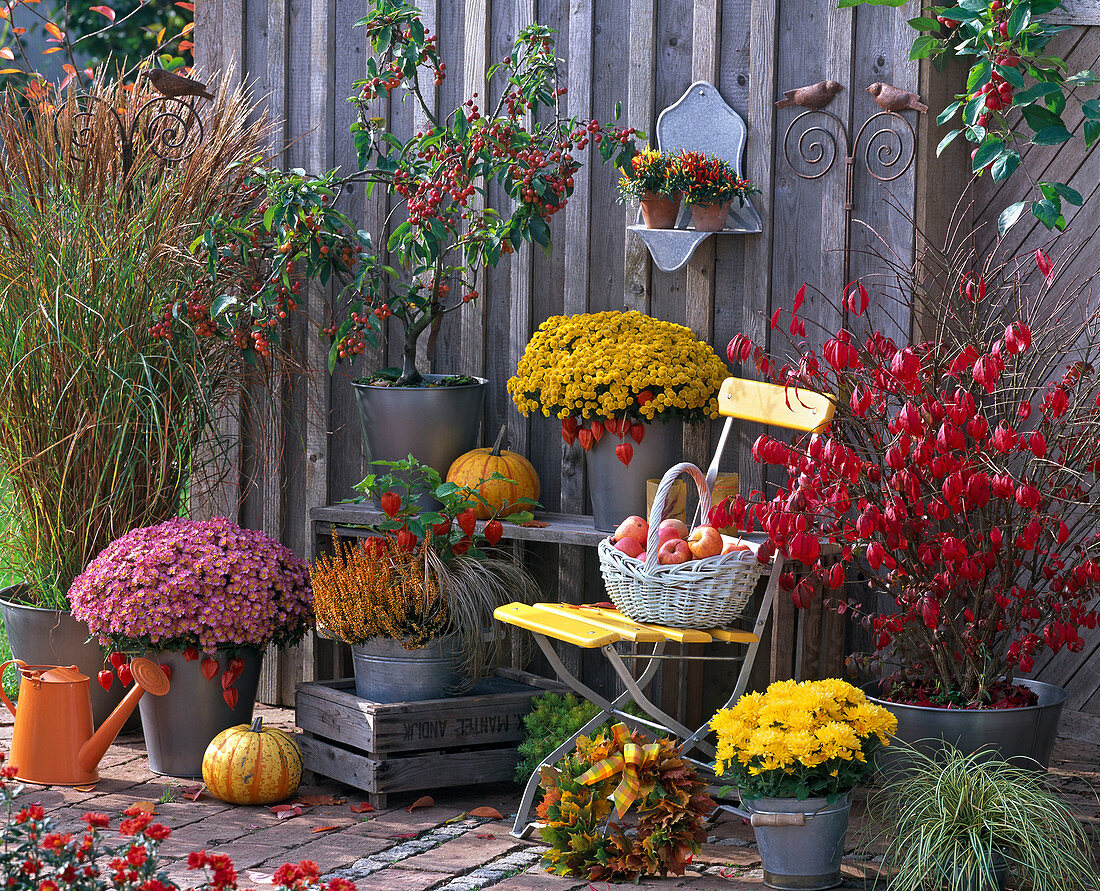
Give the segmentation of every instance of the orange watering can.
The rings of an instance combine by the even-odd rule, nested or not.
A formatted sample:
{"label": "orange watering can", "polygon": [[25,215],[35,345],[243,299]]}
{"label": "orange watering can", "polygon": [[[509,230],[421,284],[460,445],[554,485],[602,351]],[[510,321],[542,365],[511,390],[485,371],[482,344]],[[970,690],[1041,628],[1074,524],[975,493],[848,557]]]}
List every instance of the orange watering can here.
{"label": "orange watering can", "polygon": [[145,692],[160,696],[169,691],[169,680],[160,666],[145,658],[136,658],[129,662],[135,686],[93,734],[89,679],[74,666],[28,665],[20,660],[11,660],[0,665],[0,679],[9,665],[16,664],[21,677],[17,710],[0,687],[0,697],[16,719],[8,762],[18,769],[17,778],[30,783],[69,786],[90,784],[99,780],[98,763]]}

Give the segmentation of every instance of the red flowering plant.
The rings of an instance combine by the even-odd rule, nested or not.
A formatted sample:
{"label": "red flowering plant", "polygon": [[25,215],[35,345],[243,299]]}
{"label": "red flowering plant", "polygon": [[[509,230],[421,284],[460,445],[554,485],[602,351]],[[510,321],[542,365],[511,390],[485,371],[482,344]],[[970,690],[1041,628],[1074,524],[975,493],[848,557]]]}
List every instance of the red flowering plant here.
{"label": "red flowering plant", "polygon": [[[856,281],[843,294],[842,325],[817,350],[805,341],[804,285],[792,303],[790,358],[777,360],[740,334],[729,343],[730,361],[751,361],[797,399],[800,387],[832,395],[836,416],[824,434],[790,443],[765,433],[751,447],[756,461],[786,467],[789,479],[771,498],[756,492],[723,505],[716,525],[760,526],[768,535],[761,560],[778,550],[802,564],[805,574],[784,573],[781,584],[800,608],[809,604],[820,581],[832,606],[860,617],[871,631],[887,698],[923,705],[999,708],[1027,703],[1027,691],[1011,682],[1016,672],[1029,672],[1041,650],[1081,649],[1080,631],[1097,626],[1096,596],[1100,590],[1098,476],[1100,470],[1099,309],[1081,284],[1056,294],[1051,261],[1041,249],[1034,254],[1042,279],[1036,287],[1031,258],[978,260],[971,252],[927,252],[914,270],[894,269],[895,294],[881,293],[923,316],[925,339],[898,345],[870,320],[891,310],[870,307],[871,293]],[[863,558],[870,588],[894,602],[894,611],[872,615],[844,596],[844,563]],[[837,544],[842,560],[830,566],[820,543]],[[777,309],[771,326],[778,331],[784,310]]]}
{"label": "red flowering plant", "polygon": [[[634,129],[563,116],[559,103],[562,94],[552,29],[535,24],[520,31],[510,54],[485,72],[489,93],[500,97],[494,102],[476,92],[451,111],[438,110],[430,98],[448,74],[438,50],[437,35],[426,32],[417,6],[395,0],[373,0],[368,14],[359,21],[372,51],[365,63],[367,77],[355,83],[357,120],[351,127],[359,169],[318,174],[256,167],[251,171],[256,200],[248,213],[214,218],[204,240],[210,264],[210,287],[203,299],[213,319],[257,319],[253,336],[241,342],[248,355],[265,355],[278,332],[277,320],[293,307],[302,279],[341,283],[340,301],[331,319],[315,320],[330,343],[329,368],[375,344],[389,319],[403,328],[403,366],[375,373],[367,379],[415,387],[424,383],[417,365],[417,342],[427,332],[430,352],[444,319],[479,297],[479,277],[527,241],[551,251],[550,220],[569,202],[582,152],[591,145],[600,160],[626,166],[635,153]],[[334,206],[342,191],[361,185],[368,196],[379,184],[390,191],[402,209],[388,232],[364,232]],[[375,99],[411,99],[425,124],[405,141],[387,131]]]}
{"label": "red flowering plant", "polygon": [[[39,803],[20,807],[17,800],[25,787],[15,780],[17,765],[0,766],[0,799],[6,808],[6,821],[0,832],[0,877],[6,890],[26,891],[179,891],[179,887],[159,866],[160,845],[171,835],[171,828],[153,820],[153,813],[139,803],[127,808],[118,827],[118,842],[113,844],[107,840],[111,819],[104,813],[89,812],[82,815],[83,832],[58,831]],[[279,866],[272,877],[272,887],[293,891],[355,891],[356,886],[345,878],[335,878],[323,883],[317,863],[309,861]],[[201,870],[204,878],[195,891],[237,891],[238,876],[230,856],[197,851],[188,855],[188,870]],[[0,751],[0,764],[6,755]]]}

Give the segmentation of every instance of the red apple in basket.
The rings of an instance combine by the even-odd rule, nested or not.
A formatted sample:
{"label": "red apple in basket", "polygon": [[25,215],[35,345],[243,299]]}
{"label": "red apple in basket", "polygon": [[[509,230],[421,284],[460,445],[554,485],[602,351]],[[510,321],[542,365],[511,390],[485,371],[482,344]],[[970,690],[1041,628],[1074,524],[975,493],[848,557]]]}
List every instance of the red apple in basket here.
{"label": "red apple in basket", "polygon": [[637,555],[636,559],[644,563],[647,558],[647,551],[643,550],[640,554]]}
{"label": "red apple in basket", "polygon": [[646,543],[649,530],[648,521],[638,516],[629,516],[617,528],[612,538],[613,543],[627,538],[632,539],[644,547]]}
{"label": "red apple in basket", "polygon": [[667,540],[670,538],[676,538],[687,539],[688,529],[684,522],[674,518],[664,520],[659,524],[658,531],[659,541]]}
{"label": "red apple in basket", "polygon": [[636,557],[644,551],[644,546],[632,538],[622,538],[615,542],[613,548],[625,554],[629,557]]}
{"label": "red apple in basket", "polygon": [[707,525],[700,525],[691,531],[687,539],[690,550],[693,556],[698,559],[719,555],[722,551],[723,545],[721,534],[715,527]]}
{"label": "red apple in basket", "polygon": [[742,551],[748,551],[752,549],[739,539],[731,536],[722,535],[723,547],[721,553],[724,555],[735,552]]}
{"label": "red apple in basket", "polygon": [[687,542],[679,538],[671,539],[660,546],[658,553],[658,564],[663,565],[675,565],[684,563],[692,559],[692,554]]}

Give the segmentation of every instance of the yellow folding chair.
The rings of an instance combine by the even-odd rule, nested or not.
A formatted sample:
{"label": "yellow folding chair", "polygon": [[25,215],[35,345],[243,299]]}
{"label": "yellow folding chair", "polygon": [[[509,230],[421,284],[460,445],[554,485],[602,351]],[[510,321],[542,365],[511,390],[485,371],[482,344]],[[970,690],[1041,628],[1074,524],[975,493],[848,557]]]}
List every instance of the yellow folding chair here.
{"label": "yellow folding chair", "polygon": [[[596,704],[600,710],[593,719],[546,757],[529,779],[511,833],[523,838],[533,826],[530,817],[542,766],[554,764],[574,748],[577,737],[591,732],[611,717],[641,731],[680,737],[684,755],[695,749],[713,760],[715,749],[707,740],[709,721],[693,731],[660,709],[645,693],[663,659],[681,660],[738,661],[742,663],[736,684],[723,708],[731,706],[745,692],[767,620],[773,609],[781,575],[788,563],[781,554],[774,557],[763,597],[751,632],[732,628],[708,629],[686,629],[633,621],[617,610],[548,603],[531,604],[513,603],[498,608],[493,615],[500,621],[530,631],[558,677],[580,696]],[[817,434],[831,421],[834,407],[830,398],[819,393],[750,380],[727,378],[719,392],[719,411],[726,419],[715,453],[707,472],[707,484],[713,486],[734,418]],[[623,684],[624,692],[612,700],[602,696],[581,681],[563,663],[550,640],[601,651]],[[712,656],[664,655],[666,644],[716,643],[746,646],[745,653],[735,656]],[[619,653],[615,645],[622,642],[638,645],[651,644],[651,651],[631,657]],[[644,713],[644,718],[624,711],[632,702]],[[709,769],[712,763],[686,758],[699,768]],[[756,549],[764,536],[744,537]],[[627,658],[636,660],[633,671],[626,663]]]}

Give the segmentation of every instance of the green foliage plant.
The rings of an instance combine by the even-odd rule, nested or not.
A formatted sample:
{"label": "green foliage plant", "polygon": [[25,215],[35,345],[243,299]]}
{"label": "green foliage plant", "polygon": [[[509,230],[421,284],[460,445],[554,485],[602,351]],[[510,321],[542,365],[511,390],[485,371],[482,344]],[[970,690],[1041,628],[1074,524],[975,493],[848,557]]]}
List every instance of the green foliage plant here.
{"label": "green foliage plant", "polygon": [[949,745],[940,753],[929,755],[905,746],[905,772],[872,797],[871,806],[886,843],[883,874],[889,891],[962,890],[998,887],[997,873],[1007,868],[1011,886],[1043,891],[1073,891],[1100,887],[1088,839],[1076,816],[1061,798],[1050,789],[1041,773],[1010,764],[982,750],[968,755]]}
{"label": "green foliage plant", "polygon": [[[360,22],[371,51],[351,98],[358,117],[351,127],[359,164],[356,171],[309,174],[302,170],[280,171],[258,166],[251,172],[263,196],[245,216],[213,219],[206,239],[214,285],[210,301],[214,315],[256,312],[262,315],[301,277],[325,285],[334,279],[342,285],[338,305],[331,321],[313,320],[330,341],[329,368],[376,345],[388,319],[403,329],[402,368],[389,379],[400,386],[420,385],[416,343],[428,334],[430,355],[443,320],[479,298],[481,275],[527,241],[551,251],[550,221],[570,200],[582,152],[591,145],[602,162],[624,167],[634,154],[633,130],[563,115],[558,101],[567,91],[560,85],[553,30],[537,24],[521,30],[508,56],[487,70],[488,94],[501,97],[493,104],[483,95],[473,95],[449,111],[437,111],[427,97],[447,77],[447,64],[440,59],[436,36],[425,29],[417,6],[394,0],[374,0]],[[343,189],[360,183],[368,197],[379,186],[389,191],[401,210],[387,233],[363,231],[333,206]],[[386,129],[385,120],[376,116],[375,100],[386,96],[411,102],[426,124],[404,141]],[[218,266],[235,269],[245,288],[219,288]],[[501,201],[492,201],[491,184],[499,190]]]}
{"label": "green foliage plant", "polygon": [[[937,115],[937,124],[942,126],[958,118],[958,125],[939,142],[937,155],[960,135],[975,146],[971,154],[973,174],[989,173],[997,183],[1008,179],[1021,168],[1032,184],[1032,198],[1016,202],[1001,211],[997,225],[1001,236],[1028,211],[1048,229],[1062,230],[1067,226],[1062,203],[1080,206],[1084,198],[1066,183],[1041,181],[1027,170],[1024,145],[1057,146],[1075,139],[1063,116],[1070,100],[1079,105],[1083,119],[1081,127],[1086,152],[1100,137],[1100,99],[1091,88],[1099,79],[1089,69],[1071,73],[1065,60],[1046,51],[1051,39],[1070,27],[1053,23],[1045,18],[1063,7],[1061,0],[959,0],[955,5],[925,7],[923,14],[908,21],[919,33],[912,45],[910,60],[931,59],[938,65],[950,54],[967,61],[970,66],[964,91]],[[900,7],[906,0],[839,0],[842,8],[868,3]]]}
{"label": "green foliage plant", "polygon": [[0,170],[0,461],[16,523],[6,542],[10,567],[28,582],[36,605],[64,607],[71,580],[111,541],[133,529],[179,516],[189,485],[214,466],[198,460],[198,445],[211,432],[217,411],[240,385],[239,354],[229,333],[189,314],[189,294],[204,272],[187,249],[209,217],[237,201],[233,166],[256,154],[263,126],[247,121],[252,108],[242,94],[222,91],[208,117],[202,150],[175,165],[161,160],[146,143],[139,144],[132,168],[125,174],[117,160],[115,109],[128,121],[149,94],[97,82],[91,94],[99,98],[79,152],[71,141],[75,103],[56,110],[40,103],[25,109],[10,94],[0,106],[0,136],[7,150]]}
{"label": "green foliage plant", "polygon": [[560,695],[550,691],[533,698],[533,708],[523,718],[525,737],[518,747],[521,759],[516,768],[515,776],[518,783],[526,783],[531,775],[548,755],[596,716],[599,710],[595,704],[579,699],[572,693]]}

